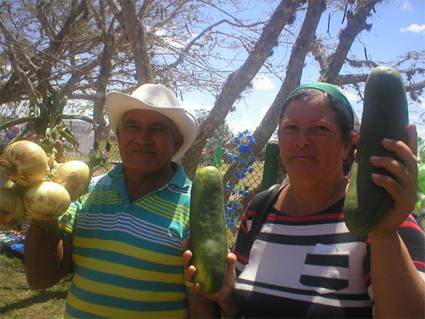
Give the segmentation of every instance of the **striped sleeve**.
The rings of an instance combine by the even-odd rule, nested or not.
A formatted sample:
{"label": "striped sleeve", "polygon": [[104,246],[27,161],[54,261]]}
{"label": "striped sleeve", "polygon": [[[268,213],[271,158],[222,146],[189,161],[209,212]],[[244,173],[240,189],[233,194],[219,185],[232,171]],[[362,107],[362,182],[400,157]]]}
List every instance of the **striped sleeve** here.
{"label": "striped sleeve", "polygon": [[[417,270],[421,275],[421,276],[425,282],[425,233],[421,226],[417,222],[414,215],[410,214],[406,220],[401,224],[398,231],[401,238],[406,246],[414,264]],[[373,298],[372,286],[370,273],[371,269],[371,260],[370,262],[371,254],[369,241],[367,247],[367,252],[365,257],[364,266],[364,278],[371,298]]]}
{"label": "striped sleeve", "polygon": [[425,232],[417,222],[414,216],[411,214],[401,225],[399,229],[399,233],[407,248],[414,264],[417,270],[422,273],[421,274],[425,282]]}
{"label": "striped sleeve", "polygon": [[93,190],[97,181],[99,180],[99,177],[91,179],[88,191],[79,198],[71,203],[66,212],[58,218],[59,226],[64,235],[71,235],[74,230],[75,221],[79,211],[82,209],[90,194]]}

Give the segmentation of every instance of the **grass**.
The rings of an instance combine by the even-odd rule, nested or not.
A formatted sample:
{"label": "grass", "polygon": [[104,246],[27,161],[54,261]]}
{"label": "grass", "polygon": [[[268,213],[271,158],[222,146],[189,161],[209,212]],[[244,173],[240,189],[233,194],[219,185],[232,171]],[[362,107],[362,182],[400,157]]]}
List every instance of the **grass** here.
{"label": "grass", "polygon": [[41,290],[31,290],[28,286],[26,282],[24,267],[23,262],[19,259],[6,253],[0,253],[0,318],[62,318],[64,313],[65,301],[66,296],[70,283],[69,277],[49,289]]}

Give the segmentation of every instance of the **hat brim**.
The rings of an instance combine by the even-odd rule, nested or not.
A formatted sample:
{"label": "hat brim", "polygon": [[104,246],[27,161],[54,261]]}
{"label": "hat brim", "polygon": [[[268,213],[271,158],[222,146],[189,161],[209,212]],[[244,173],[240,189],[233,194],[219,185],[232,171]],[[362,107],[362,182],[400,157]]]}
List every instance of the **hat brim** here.
{"label": "hat brim", "polygon": [[185,153],[194,141],[198,132],[198,127],[196,119],[182,107],[163,107],[151,105],[127,94],[115,91],[112,91],[107,93],[105,98],[106,110],[109,120],[110,126],[113,130],[115,134],[121,117],[127,112],[133,110],[151,110],[162,114],[174,122],[183,137],[183,142],[181,146],[173,156],[171,161],[179,162]]}

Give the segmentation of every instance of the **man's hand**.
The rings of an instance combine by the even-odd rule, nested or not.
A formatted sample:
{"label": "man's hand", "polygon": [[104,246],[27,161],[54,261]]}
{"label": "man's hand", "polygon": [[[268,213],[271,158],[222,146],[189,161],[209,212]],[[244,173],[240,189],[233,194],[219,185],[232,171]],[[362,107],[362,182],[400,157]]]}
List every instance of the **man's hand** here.
{"label": "man's hand", "polygon": [[235,286],[235,281],[236,277],[235,272],[236,255],[232,253],[228,253],[226,260],[227,264],[225,276],[221,288],[217,292],[209,294],[202,292],[202,287],[198,282],[194,282],[194,276],[196,273],[196,267],[190,264],[192,253],[190,250],[186,250],[183,254],[184,264],[184,270],[185,282],[187,289],[191,295],[202,296],[217,303],[220,307],[225,317],[233,317],[239,313],[239,312],[233,302],[232,297],[233,290]]}

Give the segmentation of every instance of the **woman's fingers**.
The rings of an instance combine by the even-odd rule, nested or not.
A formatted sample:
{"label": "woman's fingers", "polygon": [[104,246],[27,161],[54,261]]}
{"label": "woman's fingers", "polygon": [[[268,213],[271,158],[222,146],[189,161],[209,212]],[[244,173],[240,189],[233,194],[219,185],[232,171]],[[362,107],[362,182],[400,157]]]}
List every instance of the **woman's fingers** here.
{"label": "woman's fingers", "polygon": [[417,171],[417,159],[415,154],[409,146],[401,141],[397,141],[389,139],[384,139],[382,143],[383,147],[394,154],[396,159],[398,158],[403,165],[410,171],[413,172]]}
{"label": "woman's fingers", "polygon": [[391,193],[396,192],[400,193],[400,189],[396,183],[399,183],[400,185],[410,196],[415,197],[417,192],[417,178],[418,170],[416,161],[416,157],[409,146],[401,141],[397,141],[388,139],[384,139],[382,143],[384,148],[390,152],[394,153],[395,157],[377,157],[375,156],[371,157],[371,162],[374,166],[386,169],[395,179],[387,178],[375,176],[375,180],[379,181],[379,185],[384,187],[386,189]]}
{"label": "woman's fingers", "polygon": [[417,200],[417,179],[418,173],[416,153],[417,144],[416,143],[416,130],[414,125],[409,125],[408,130],[408,138],[406,143],[389,139],[383,139],[382,144],[385,149],[391,152],[395,156],[373,156],[370,160],[372,164],[376,167],[385,169],[389,173],[377,174],[372,174],[371,178],[375,184],[385,189],[390,194],[393,199],[394,203],[393,207],[387,218],[378,225],[376,229],[377,233],[396,230],[400,224],[414,208]]}
{"label": "woman's fingers", "polygon": [[416,156],[417,152],[418,142],[418,138],[417,134],[416,125],[414,124],[409,124],[407,128],[408,134],[408,139],[407,141],[410,148],[413,154]]}

